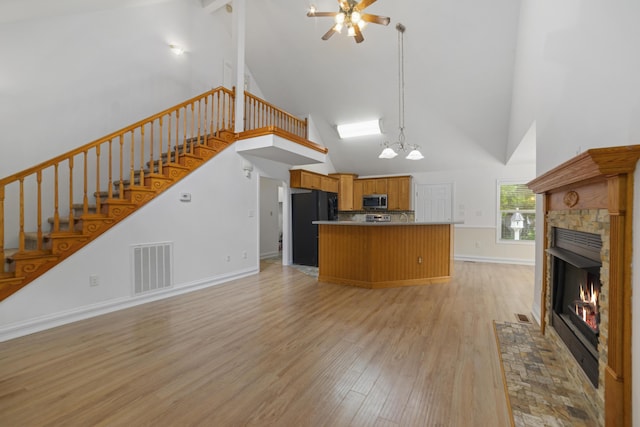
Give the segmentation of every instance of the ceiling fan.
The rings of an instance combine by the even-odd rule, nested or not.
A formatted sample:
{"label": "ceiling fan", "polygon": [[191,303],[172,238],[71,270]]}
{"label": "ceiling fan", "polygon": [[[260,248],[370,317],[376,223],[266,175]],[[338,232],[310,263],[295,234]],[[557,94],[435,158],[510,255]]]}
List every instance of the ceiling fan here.
{"label": "ceiling fan", "polygon": [[327,40],[336,32],[340,33],[345,25],[348,30],[348,35],[354,37],[356,43],[360,43],[365,40],[361,31],[367,23],[374,23],[387,26],[390,22],[390,18],[361,12],[377,0],[362,0],[358,2],[355,0],[338,0],[339,8],[339,12],[318,12],[313,5],[307,13],[307,17],[333,17],[336,23],[322,37],[323,40]]}

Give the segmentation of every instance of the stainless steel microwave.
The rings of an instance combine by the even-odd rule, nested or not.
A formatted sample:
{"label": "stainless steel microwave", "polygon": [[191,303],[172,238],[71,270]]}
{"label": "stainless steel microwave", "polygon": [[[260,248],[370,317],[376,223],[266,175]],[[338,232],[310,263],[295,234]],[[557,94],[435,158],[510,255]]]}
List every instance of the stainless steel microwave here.
{"label": "stainless steel microwave", "polygon": [[368,210],[387,210],[387,194],[372,194],[368,195],[363,195],[363,209]]}

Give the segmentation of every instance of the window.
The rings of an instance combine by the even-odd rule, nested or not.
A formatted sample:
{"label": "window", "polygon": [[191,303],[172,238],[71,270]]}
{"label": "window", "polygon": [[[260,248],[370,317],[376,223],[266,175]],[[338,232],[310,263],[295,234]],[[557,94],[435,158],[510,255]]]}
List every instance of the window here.
{"label": "window", "polygon": [[499,182],[498,183],[498,208],[499,214],[497,227],[498,241],[501,242],[509,241],[513,242],[518,241],[531,242],[535,241],[535,221],[536,201],[535,194],[524,184],[520,182]]}

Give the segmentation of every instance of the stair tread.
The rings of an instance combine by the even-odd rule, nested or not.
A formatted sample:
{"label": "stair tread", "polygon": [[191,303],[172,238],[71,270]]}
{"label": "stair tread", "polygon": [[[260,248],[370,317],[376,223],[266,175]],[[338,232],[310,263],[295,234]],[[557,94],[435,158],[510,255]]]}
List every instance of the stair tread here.
{"label": "stair tread", "polygon": [[[80,203],[78,203],[72,205],[72,208],[77,209],[82,209],[84,208],[84,204]],[[90,204],[87,205],[88,210],[94,210],[96,209],[96,205]]]}
{"label": "stair tread", "polygon": [[24,278],[22,277],[16,277],[15,273],[11,272],[0,272],[0,281],[18,280],[22,280]]}
{"label": "stair tread", "polygon": [[31,250],[26,248],[23,252],[17,251],[11,255],[11,258],[19,257],[24,258],[28,258],[49,257],[58,257],[55,255],[53,255],[52,251],[44,249],[43,250],[33,249]]}
{"label": "stair tread", "polygon": [[7,249],[4,249],[4,253],[6,259],[7,258],[13,255],[18,252],[18,248],[11,248]]}
{"label": "stair tread", "polygon": [[[32,232],[24,232],[25,238],[37,238],[38,232],[36,231]],[[47,234],[43,232],[43,235]]]}
{"label": "stair tread", "polygon": [[[70,220],[69,217],[64,217],[60,216],[58,219],[59,223],[61,224],[65,224],[69,223]],[[55,218],[54,217],[50,217],[46,220],[51,224],[52,224],[55,222]],[[75,222],[78,218],[74,216],[74,220]]]}

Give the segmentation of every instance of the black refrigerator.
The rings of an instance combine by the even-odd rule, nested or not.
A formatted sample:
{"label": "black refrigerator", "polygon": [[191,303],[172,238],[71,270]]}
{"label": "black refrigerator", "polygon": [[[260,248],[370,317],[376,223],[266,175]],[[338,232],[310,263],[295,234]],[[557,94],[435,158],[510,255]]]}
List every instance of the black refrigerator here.
{"label": "black refrigerator", "polygon": [[318,221],[337,220],[338,213],[337,198],[337,194],[315,190],[312,191],[292,194],[292,246],[293,263],[297,264],[313,266],[318,266],[318,226],[312,223],[312,221]]}

